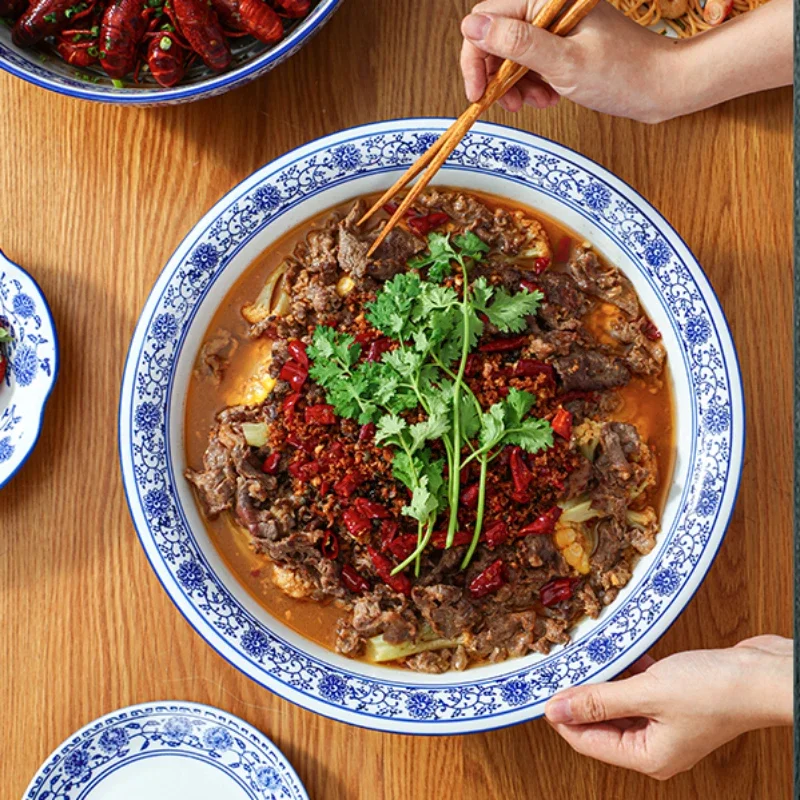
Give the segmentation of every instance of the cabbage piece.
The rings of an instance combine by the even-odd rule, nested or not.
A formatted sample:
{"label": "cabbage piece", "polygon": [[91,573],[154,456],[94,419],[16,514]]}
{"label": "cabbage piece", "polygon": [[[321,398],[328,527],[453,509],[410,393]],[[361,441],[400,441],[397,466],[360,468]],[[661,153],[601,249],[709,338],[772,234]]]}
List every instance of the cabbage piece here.
{"label": "cabbage piece", "polygon": [[289,301],[288,294],[281,288],[277,288],[290,264],[285,260],[272,272],[254,303],[248,304],[243,307],[241,312],[246,321],[253,325],[262,322],[272,315],[282,316],[289,309]]}
{"label": "cabbage piece", "polygon": [[266,423],[241,423],[242,432],[248,445],[259,448],[266,445],[268,437],[268,429]]}
{"label": "cabbage piece", "polygon": [[582,523],[601,516],[602,512],[591,506],[592,500],[586,495],[569,500],[562,501],[558,504],[563,511],[558,521],[563,524],[576,523]]}
{"label": "cabbage piece", "polygon": [[382,634],[367,640],[366,649],[366,658],[375,663],[381,663],[400,659],[423,652],[457,647],[460,640],[450,640],[438,639],[427,641],[406,642],[399,644],[392,644],[386,641]]}

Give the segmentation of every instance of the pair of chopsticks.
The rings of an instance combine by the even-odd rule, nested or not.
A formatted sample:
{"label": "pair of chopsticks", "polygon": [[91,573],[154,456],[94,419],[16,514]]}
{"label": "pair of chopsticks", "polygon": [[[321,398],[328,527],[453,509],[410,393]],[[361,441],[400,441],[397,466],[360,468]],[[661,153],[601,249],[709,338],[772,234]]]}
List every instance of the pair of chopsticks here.
{"label": "pair of chopsticks", "polygon": [[[362,225],[418,175],[424,173],[410,190],[370,248],[368,255],[373,254],[404,215],[480,116],[522,78],[529,70],[507,59],[488,85],[481,100],[473,104],[409,169],[367,212],[357,224]],[[553,35],[564,36],[571,32],[579,22],[591,12],[599,0],[578,0],[553,24],[568,0],[549,0],[533,19],[532,24],[541,28],[548,28]]]}

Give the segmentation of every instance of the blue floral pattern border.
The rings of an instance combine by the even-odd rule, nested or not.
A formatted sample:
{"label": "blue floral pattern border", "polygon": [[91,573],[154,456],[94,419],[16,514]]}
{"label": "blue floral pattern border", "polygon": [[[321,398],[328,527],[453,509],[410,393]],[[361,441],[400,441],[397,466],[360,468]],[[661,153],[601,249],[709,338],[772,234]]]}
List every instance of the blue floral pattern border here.
{"label": "blue floral pattern border", "polygon": [[678,254],[679,239],[633,191],[618,188],[603,170],[582,157],[565,158],[543,139],[484,124],[466,137],[448,162],[448,168],[499,175],[542,192],[584,215],[625,249],[657,292],[681,345],[691,394],[692,442],[691,472],[674,526],[663,533],[656,563],[642,576],[624,602],[611,606],[591,634],[539,661],[508,662],[511,673],[496,679],[470,680],[469,673],[459,675],[460,684],[414,685],[404,673],[382,680],[322,663],[279,637],[242,607],[211,569],[189,527],[179,501],[171,467],[166,426],[174,371],[184,337],[206,292],[243,245],[286,210],[331,187],[365,176],[404,167],[434,141],[440,129],[398,120],[322,139],[316,148],[278,168],[264,167],[246,191],[234,190],[221,204],[222,209],[208,227],[191,232],[186,256],[171,262],[149,315],[140,321],[144,345],[131,354],[123,389],[131,409],[130,419],[121,419],[123,471],[132,511],[141,537],[156,548],[160,560],[153,565],[178,606],[199,614],[208,627],[200,632],[216,646],[227,644],[250,676],[278,692],[294,692],[291,699],[335,717],[380,729],[418,732],[437,723],[458,723],[448,728],[466,732],[503,724],[503,716],[516,720],[541,713],[541,704],[558,689],[594,678],[633,648],[683,594],[673,618],[692,593],[682,593],[708,548],[713,555],[722,539],[741,471],[740,441],[744,420],[732,415],[741,405],[741,383],[732,342],[723,323],[721,331],[710,306],[717,306],[712,293],[698,284],[699,267]]}
{"label": "blue floral pattern border", "polygon": [[220,710],[206,706],[169,703],[151,703],[119,710],[91,723],[71,737],[49,757],[32,781],[23,800],[77,800],[90,797],[93,789],[107,776],[132,763],[140,771],[142,760],[167,754],[192,758],[213,766],[232,778],[254,800],[308,800],[308,796],[292,767],[270,740],[247,723]]}
{"label": "blue floral pattern border", "polygon": [[3,345],[8,366],[4,380],[0,384],[0,487],[6,484],[26,460],[36,443],[41,425],[43,410],[56,379],[58,364],[58,346],[51,315],[40,289],[27,273],[0,254],[0,323],[10,331],[12,339],[10,344]]}

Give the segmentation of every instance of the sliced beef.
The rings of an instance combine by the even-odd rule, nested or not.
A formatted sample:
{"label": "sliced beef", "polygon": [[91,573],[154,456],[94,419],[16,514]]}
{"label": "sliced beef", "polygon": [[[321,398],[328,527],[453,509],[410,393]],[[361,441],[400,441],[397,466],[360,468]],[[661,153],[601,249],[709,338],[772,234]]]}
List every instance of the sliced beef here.
{"label": "sliced beef", "polygon": [[357,599],[353,606],[352,626],[362,636],[368,639],[381,633],[388,642],[396,644],[415,639],[419,630],[418,619],[403,596],[392,592],[386,585],[378,584],[372,591]]}
{"label": "sliced beef", "polygon": [[380,280],[388,280],[398,273],[407,269],[407,262],[415,255],[425,249],[425,243],[405,229],[394,228],[370,259],[367,254],[372,244],[378,236],[378,231],[360,231],[357,226],[357,221],[363,216],[364,206],[358,202],[339,226],[338,255],[339,267],[356,281],[367,276]]}
{"label": "sliced beef", "polygon": [[622,319],[611,321],[610,334],[625,347],[624,359],[631,371],[637,374],[647,376],[660,374],[666,361],[666,349],[660,341],[648,338],[643,331],[643,327],[648,321],[644,317],[633,322]]}
{"label": "sliced beef", "polygon": [[196,369],[200,376],[211,379],[215,385],[219,385],[230,362],[239,347],[239,340],[229,331],[221,329],[202,345]]}
{"label": "sliced beef", "polygon": [[537,312],[539,318],[547,329],[556,331],[575,330],[581,327],[581,317],[586,313],[588,306],[587,298],[574,281],[567,273],[545,272],[537,277],[537,283],[541,286],[546,298]]}
{"label": "sliced beef", "polygon": [[185,476],[195,487],[206,514],[210,519],[214,519],[221,513],[232,508],[237,484],[237,477],[230,449],[225,446],[219,439],[211,439],[203,457],[203,470],[199,472],[191,469],[186,469]]}
{"label": "sliced beef", "polygon": [[568,264],[568,270],[580,288],[585,292],[618,307],[632,318],[639,314],[639,303],[633,285],[617,268],[608,263],[602,263],[593,251],[579,247]]}
{"label": "sliced beef", "polygon": [[577,349],[568,355],[556,357],[552,360],[565,391],[601,391],[626,385],[630,379],[630,372],[624,363],[619,359],[596,350]]}
{"label": "sliced beef", "polygon": [[436,634],[445,639],[455,639],[463,632],[470,630],[481,616],[471,601],[460,588],[440,584],[426,587],[417,586],[413,591],[412,598],[414,603]]}

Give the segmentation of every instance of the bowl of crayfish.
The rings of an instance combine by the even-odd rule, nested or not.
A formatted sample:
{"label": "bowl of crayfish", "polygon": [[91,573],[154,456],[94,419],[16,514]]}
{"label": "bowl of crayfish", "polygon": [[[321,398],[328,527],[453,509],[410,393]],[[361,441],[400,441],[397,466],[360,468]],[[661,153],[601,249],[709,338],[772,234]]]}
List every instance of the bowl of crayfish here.
{"label": "bowl of crayfish", "polygon": [[325,24],[343,0],[130,0],[0,0],[0,68],[35,85],[77,98],[126,105],[171,105],[218,95],[262,75],[296,52]]}

